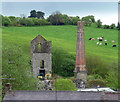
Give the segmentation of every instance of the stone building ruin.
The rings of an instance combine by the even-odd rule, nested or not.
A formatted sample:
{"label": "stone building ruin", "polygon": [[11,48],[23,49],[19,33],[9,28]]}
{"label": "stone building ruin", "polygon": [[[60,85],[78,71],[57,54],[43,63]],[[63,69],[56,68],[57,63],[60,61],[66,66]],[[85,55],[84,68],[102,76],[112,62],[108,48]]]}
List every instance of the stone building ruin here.
{"label": "stone building ruin", "polygon": [[52,58],[51,60],[52,56],[51,49],[52,48],[51,45],[51,41],[48,41],[40,35],[38,35],[38,36],[34,38],[31,42],[31,53],[32,63],[33,71],[33,75],[36,77],[41,73],[45,74],[43,75],[45,76],[46,74],[50,74],[52,71]]}

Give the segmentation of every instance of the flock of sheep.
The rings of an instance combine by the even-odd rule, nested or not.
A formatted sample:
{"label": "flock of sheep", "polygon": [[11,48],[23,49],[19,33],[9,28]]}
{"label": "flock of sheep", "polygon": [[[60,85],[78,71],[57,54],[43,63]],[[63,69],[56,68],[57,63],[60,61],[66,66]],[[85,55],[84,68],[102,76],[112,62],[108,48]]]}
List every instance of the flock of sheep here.
{"label": "flock of sheep", "polygon": [[[104,37],[97,37],[98,43],[97,41],[97,45],[100,45],[101,47],[102,43],[104,43],[107,47],[107,40],[104,39]],[[114,44],[115,41],[114,40],[110,41],[113,43],[112,47],[116,47],[117,45]],[[89,40],[95,40],[95,38],[89,38]],[[103,42],[103,41],[104,41],[105,42]]]}

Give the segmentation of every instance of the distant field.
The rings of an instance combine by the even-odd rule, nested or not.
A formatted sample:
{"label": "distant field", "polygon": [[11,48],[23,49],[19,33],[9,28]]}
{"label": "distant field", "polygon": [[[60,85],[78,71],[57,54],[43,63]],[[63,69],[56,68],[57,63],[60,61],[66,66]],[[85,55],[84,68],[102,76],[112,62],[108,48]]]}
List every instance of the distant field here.
{"label": "distant field", "polygon": [[[37,36],[39,34],[46,38],[46,40],[52,41],[52,46],[54,47],[58,47],[62,48],[70,53],[75,55],[76,53],[76,49],[77,31],[77,26],[66,25],[64,26],[48,26],[30,27],[3,27],[2,30],[2,35],[3,47],[4,49],[5,45],[9,46],[13,46],[13,45],[17,46],[21,46],[22,50],[24,51],[23,55],[26,56],[30,56],[30,44],[31,40]],[[117,62],[118,56],[118,32],[117,30],[105,29],[98,28],[92,27],[85,27],[85,37],[86,53],[86,57],[89,56],[89,55],[98,57],[107,63],[110,63],[114,61]],[[108,42],[108,46],[102,45],[103,46],[99,46],[96,44],[98,40],[97,41],[97,37],[102,37],[100,36],[104,36],[104,37],[107,41]],[[114,44],[117,44],[117,47],[113,48],[112,45],[113,45],[111,41],[112,40],[116,41],[115,42]],[[87,40],[91,37],[94,37],[95,39],[96,40],[92,41]]]}

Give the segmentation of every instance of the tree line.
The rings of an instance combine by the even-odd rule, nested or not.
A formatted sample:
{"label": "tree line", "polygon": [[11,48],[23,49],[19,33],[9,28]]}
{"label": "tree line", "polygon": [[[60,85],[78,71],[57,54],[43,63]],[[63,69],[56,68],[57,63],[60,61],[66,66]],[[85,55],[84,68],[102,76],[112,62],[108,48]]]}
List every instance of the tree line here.
{"label": "tree line", "polygon": [[2,26],[34,26],[49,25],[77,25],[78,20],[79,21],[83,21],[85,22],[85,26],[92,26],[90,25],[94,23],[95,25],[96,23],[96,27],[99,28],[109,29],[113,29],[118,28],[116,29],[120,30],[120,24],[119,22],[117,26],[114,25],[116,24],[106,25],[102,25],[102,23],[100,19],[96,21],[95,22],[95,17],[93,15],[89,15],[81,18],[81,20],[79,16],[73,17],[68,16],[67,14],[63,14],[58,11],[57,11],[53,13],[47,18],[45,20],[45,13],[41,11],[32,10],[31,9],[30,14],[27,18],[23,13],[21,16],[21,17],[10,16],[8,17],[1,15],[0,16],[2,20]]}

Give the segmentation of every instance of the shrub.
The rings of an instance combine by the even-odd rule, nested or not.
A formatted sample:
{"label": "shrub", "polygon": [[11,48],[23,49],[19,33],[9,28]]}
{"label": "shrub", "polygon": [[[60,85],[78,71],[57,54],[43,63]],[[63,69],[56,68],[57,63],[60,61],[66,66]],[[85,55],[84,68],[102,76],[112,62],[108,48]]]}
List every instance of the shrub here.
{"label": "shrub", "polygon": [[113,29],[115,28],[115,24],[111,24],[110,28]]}
{"label": "shrub", "polygon": [[16,24],[16,27],[22,27],[22,25],[20,24]]}
{"label": "shrub", "polygon": [[93,75],[87,75],[87,79],[88,81],[93,80],[95,79]]}
{"label": "shrub", "polygon": [[75,61],[73,59],[69,58],[67,58],[63,59],[63,62],[61,63],[60,70],[58,73],[60,75],[65,77],[69,77],[74,76],[74,71],[73,73],[75,66]]}
{"label": "shrub", "polygon": [[87,86],[90,87],[99,87],[97,86],[101,87],[105,87],[106,86],[104,81],[99,79],[96,79],[88,81]]}
{"label": "shrub", "polygon": [[104,29],[109,29],[109,25],[104,25]]}
{"label": "shrub", "polygon": [[18,22],[19,24],[24,26],[27,25],[27,20],[24,18],[20,18]]}
{"label": "shrub", "polygon": [[38,19],[38,24],[41,25],[50,25],[50,22],[49,22],[44,19]]}
{"label": "shrub", "polygon": [[32,19],[30,18],[26,18],[26,24],[24,25],[29,26],[34,26],[34,23]]}
{"label": "shrub", "polygon": [[11,20],[7,17],[3,17],[2,20],[2,25],[6,26],[10,26],[11,24]]}
{"label": "shrub", "polygon": [[101,19],[97,20],[96,24],[98,28],[100,28],[102,24],[101,20],[99,20]]}
{"label": "shrub", "polygon": [[54,50],[53,49],[52,58],[52,65],[53,69],[52,67],[53,71],[52,69],[53,74],[57,74],[61,76],[66,77],[74,76],[74,72],[73,71],[75,67],[75,61],[74,57],[65,51],[61,49],[57,48]]}
{"label": "shrub", "polygon": [[77,91],[77,89],[75,85],[72,81],[73,80],[67,79],[57,79],[55,83],[52,85],[54,85],[53,90],[62,91]]}

